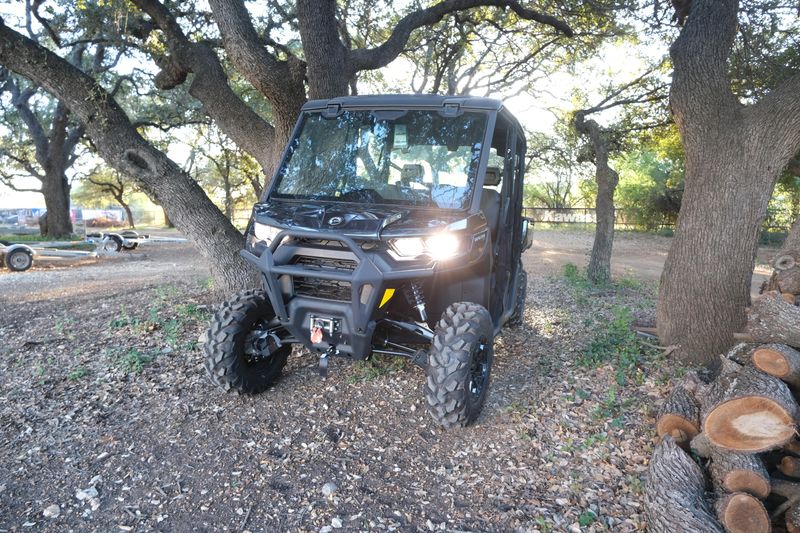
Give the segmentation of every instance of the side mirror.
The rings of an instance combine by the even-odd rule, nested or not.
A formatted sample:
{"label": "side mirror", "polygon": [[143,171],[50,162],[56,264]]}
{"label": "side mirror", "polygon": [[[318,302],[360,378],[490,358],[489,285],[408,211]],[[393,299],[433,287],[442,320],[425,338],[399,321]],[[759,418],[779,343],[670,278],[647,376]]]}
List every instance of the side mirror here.
{"label": "side mirror", "polygon": [[522,246],[521,250],[524,251],[529,249],[532,247],[533,239],[532,222],[528,219],[523,217],[522,222]]}

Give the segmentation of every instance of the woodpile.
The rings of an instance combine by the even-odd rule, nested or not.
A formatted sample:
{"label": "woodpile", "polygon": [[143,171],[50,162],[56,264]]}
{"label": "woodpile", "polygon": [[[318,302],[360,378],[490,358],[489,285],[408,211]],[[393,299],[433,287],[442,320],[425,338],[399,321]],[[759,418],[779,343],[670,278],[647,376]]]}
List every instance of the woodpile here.
{"label": "woodpile", "polygon": [[775,273],[748,310],[746,331],[736,337],[744,341],[722,357],[717,376],[707,384],[692,373],[676,385],[657,414],[657,430],[660,440],[651,459],[645,493],[649,531],[656,532],[706,532],[753,533],[775,531],[800,532],[800,441],[796,438],[800,416],[800,280],[800,255],[785,252],[773,263]]}

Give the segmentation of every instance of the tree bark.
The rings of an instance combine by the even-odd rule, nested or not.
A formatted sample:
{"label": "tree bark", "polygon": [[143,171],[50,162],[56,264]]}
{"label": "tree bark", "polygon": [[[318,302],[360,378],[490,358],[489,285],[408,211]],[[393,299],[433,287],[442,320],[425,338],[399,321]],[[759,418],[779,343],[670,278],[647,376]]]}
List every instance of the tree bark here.
{"label": "tree bark", "polygon": [[586,276],[594,283],[603,284],[610,282],[611,272],[611,260],[614,234],[615,216],[614,195],[619,179],[618,173],[609,166],[609,152],[607,134],[594,120],[586,119],[585,111],[580,111],[575,114],[574,123],[576,130],[589,138],[594,153],[595,177],[598,188],[595,205],[596,217],[596,227],[594,240]]}
{"label": "tree bark", "polygon": [[723,371],[705,392],[701,409],[702,431],[714,447],[730,451],[756,453],[780,447],[793,437],[795,430],[794,420],[798,412],[798,406],[787,386],[778,379],[760,372],[750,367],[742,367],[727,360],[723,362]]}
{"label": "tree bark", "polygon": [[659,336],[663,345],[679,345],[678,355],[687,361],[709,364],[733,342],[733,333],[743,328],[761,223],[774,185],[786,163],[800,148],[800,100],[795,97],[800,88],[800,76],[790,77],[755,105],[743,106],[731,91],[726,62],[736,33],[738,3],[734,0],[694,0],[686,24],[670,50],[674,68],[670,97],[673,114],[684,144],[686,157],[685,188],[675,234],[661,278],[657,316]]}
{"label": "tree bark", "polygon": [[767,292],[760,296],[747,311],[747,323],[746,332],[758,342],[784,344],[800,349],[800,307],[789,304],[776,292]]}
{"label": "tree bark", "polygon": [[723,529],[708,506],[705,496],[706,479],[701,469],[675,442],[671,437],[667,436],[656,446],[652,457],[645,486],[645,511],[648,523],[648,530],[653,533],[673,533],[679,531],[689,533],[722,533]]}
{"label": "tree bark", "polygon": [[753,356],[753,362],[754,366],[763,372],[774,376],[795,387],[800,386],[800,352],[788,346],[781,344],[767,344],[754,351]]}
{"label": "tree bark", "polygon": [[93,79],[64,60],[4,25],[0,19],[0,63],[40,85],[65,103],[86,128],[86,132],[105,161],[114,168],[131,176],[143,190],[162,206],[176,225],[197,247],[200,252],[209,262],[218,290],[229,293],[254,285],[257,279],[254,272],[238,254],[244,243],[243,237],[213,204],[194,180],[172,161],[142,138],[112,96],[100,87]]}

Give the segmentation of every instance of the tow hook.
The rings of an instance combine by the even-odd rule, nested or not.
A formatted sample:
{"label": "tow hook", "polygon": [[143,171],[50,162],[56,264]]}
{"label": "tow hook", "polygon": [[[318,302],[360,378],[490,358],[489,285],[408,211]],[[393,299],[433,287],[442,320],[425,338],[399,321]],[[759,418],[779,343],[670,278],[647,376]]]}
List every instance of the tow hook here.
{"label": "tow hook", "polygon": [[321,355],[319,363],[319,373],[322,378],[326,378],[328,373],[328,360],[330,356],[337,355],[339,351],[334,345],[330,345],[328,349]]}

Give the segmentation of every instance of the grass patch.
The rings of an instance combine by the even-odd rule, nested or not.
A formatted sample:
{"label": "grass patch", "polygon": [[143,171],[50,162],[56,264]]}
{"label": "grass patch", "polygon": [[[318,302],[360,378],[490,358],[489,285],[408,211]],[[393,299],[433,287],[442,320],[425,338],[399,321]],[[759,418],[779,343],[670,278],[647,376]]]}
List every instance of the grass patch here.
{"label": "grass patch", "polygon": [[70,371],[67,376],[70,381],[76,381],[88,375],[90,371],[86,367],[80,366]]}
{"label": "grass patch", "polygon": [[76,235],[57,237],[46,237],[36,233],[34,234],[4,234],[0,235],[0,240],[5,242],[16,243],[45,242],[83,242],[82,238]]}
{"label": "grass patch", "polygon": [[114,362],[115,368],[126,375],[133,373],[140,374],[145,366],[149,364],[154,360],[154,356],[140,353],[137,348],[131,348],[128,352],[117,358]]}
{"label": "grass patch", "polygon": [[352,384],[362,382],[366,382],[375,380],[385,375],[402,370],[405,366],[405,359],[400,357],[386,356],[375,354],[369,360],[363,361],[356,365],[354,374],[348,378],[348,383]]}

